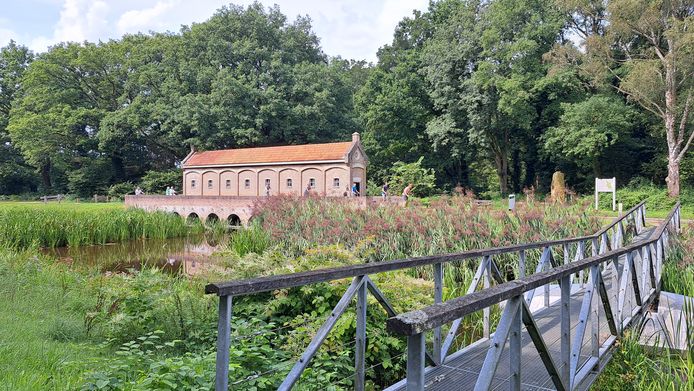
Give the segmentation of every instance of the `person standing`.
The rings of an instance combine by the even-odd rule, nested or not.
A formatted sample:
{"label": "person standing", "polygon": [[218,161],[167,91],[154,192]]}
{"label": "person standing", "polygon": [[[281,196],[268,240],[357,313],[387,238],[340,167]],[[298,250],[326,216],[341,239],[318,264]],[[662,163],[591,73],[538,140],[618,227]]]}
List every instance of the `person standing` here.
{"label": "person standing", "polygon": [[413,184],[411,183],[403,190],[402,197],[405,202],[407,202],[411,191],[413,187]]}
{"label": "person standing", "polygon": [[173,185],[172,187],[171,185],[170,190],[170,195],[173,196],[177,195],[177,193]]}
{"label": "person standing", "polygon": [[388,182],[385,182],[383,186],[382,187],[382,196],[384,200],[386,200],[388,196],[389,187]]}
{"label": "person standing", "polygon": [[166,196],[170,196],[171,194],[171,189],[168,185],[166,188],[165,194]]}
{"label": "person standing", "polygon": [[304,198],[305,197],[309,197],[310,196],[311,188],[310,182],[305,189],[303,193]]}
{"label": "person standing", "polygon": [[266,197],[269,197],[271,192],[271,188],[270,183],[267,183],[265,189],[265,193]]}
{"label": "person standing", "polygon": [[356,182],[355,182],[352,187],[352,195],[356,197],[359,196],[359,192],[358,187]]}

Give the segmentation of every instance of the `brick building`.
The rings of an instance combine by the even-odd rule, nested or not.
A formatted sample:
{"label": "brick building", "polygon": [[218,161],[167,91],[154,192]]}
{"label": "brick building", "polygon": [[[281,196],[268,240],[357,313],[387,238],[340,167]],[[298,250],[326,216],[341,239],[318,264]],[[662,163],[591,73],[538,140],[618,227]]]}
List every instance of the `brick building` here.
{"label": "brick building", "polygon": [[301,195],[309,183],[313,193],[329,196],[343,196],[355,183],[362,193],[366,187],[366,166],[368,159],[363,150],[358,133],[353,133],[351,142],[232,149],[199,152],[193,151],[182,161],[183,175],[183,194],[189,196],[266,196],[266,185],[270,185],[270,195],[285,194]]}

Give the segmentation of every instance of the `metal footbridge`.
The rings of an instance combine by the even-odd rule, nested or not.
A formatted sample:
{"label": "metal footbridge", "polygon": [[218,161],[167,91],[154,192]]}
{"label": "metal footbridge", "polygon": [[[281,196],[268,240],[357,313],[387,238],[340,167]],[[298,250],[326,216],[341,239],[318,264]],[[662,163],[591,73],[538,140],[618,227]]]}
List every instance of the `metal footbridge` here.
{"label": "metal footbridge", "polygon": [[[354,390],[365,389],[365,354],[368,342],[367,329],[367,295],[371,294],[389,317],[386,325],[389,332],[407,339],[407,377],[386,390],[581,390],[588,389],[609,359],[615,343],[656,304],[660,293],[662,267],[670,249],[671,239],[680,229],[680,204],[676,204],[665,220],[657,227],[646,227],[646,205],[643,201],[593,235],[440,255],[413,258],[212,284],[206,286],[206,293],[219,295],[219,309],[216,378],[216,390],[229,390],[230,323],[233,297],[348,278],[353,280],[335,307],[291,369],[278,389],[289,390],[295,385],[338,320],[356,297],[356,317]],[[398,314],[369,276],[373,274],[414,268],[432,267],[434,280],[433,305]],[[442,302],[444,265],[467,260],[476,262],[476,272],[464,296]],[[482,337],[470,344],[463,344],[459,330],[464,319],[480,312],[483,322]],[[517,262],[517,276],[505,276],[497,261],[502,259]]]}

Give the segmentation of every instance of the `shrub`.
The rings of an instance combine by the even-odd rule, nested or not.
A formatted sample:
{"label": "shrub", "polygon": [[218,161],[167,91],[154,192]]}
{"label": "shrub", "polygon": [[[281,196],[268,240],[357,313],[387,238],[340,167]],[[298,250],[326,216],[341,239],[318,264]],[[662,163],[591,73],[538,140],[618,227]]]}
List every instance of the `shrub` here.
{"label": "shrub", "polygon": [[172,186],[180,193],[181,191],[181,179],[182,175],[181,170],[177,169],[178,170],[162,171],[148,171],[142,178],[140,183],[144,192],[151,194],[163,194],[167,187]]}
{"label": "shrub", "polygon": [[110,186],[108,192],[108,196],[113,199],[118,199],[123,200],[126,195],[130,194],[134,194],[135,185],[131,182],[125,182],[116,184]]}

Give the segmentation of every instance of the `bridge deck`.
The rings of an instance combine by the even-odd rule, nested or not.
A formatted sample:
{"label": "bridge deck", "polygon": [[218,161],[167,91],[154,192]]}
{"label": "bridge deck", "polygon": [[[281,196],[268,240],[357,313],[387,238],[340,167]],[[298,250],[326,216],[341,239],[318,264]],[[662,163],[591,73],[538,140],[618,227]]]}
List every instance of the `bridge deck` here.
{"label": "bridge deck", "polygon": [[[427,367],[425,371],[425,389],[433,391],[462,390],[473,390],[489,347],[488,339],[482,339],[450,355],[444,364],[436,367]],[[552,285],[550,293],[550,307],[544,307],[544,288],[537,289],[530,307],[545,343],[561,373],[560,346],[561,342],[560,331],[559,285]],[[528,333],[523,326],[521,342],[522,349],[521,390],[555,390],[554,385]],[[507,340],[491,389],[501,390],[510,388],[509,380],[510,376],[509,347]],[[573,337],[585,289],[579,284],[574,284],[571,290],[570,311]],[[590,317],[582,347],[579,365],[579,370],[590,357],[592,350],[591,332],[593,319]],[[611,310],[617,311],[616,292],[620,287],[613,286],[612,268],[608,268],[602,273],[610,296]],[[602,345],[611,335],[602,306],[600,304],[598,346]],[[634,299],[633,290],[629,287],[625,304],[628,314],[637,306]],[[577,389],[587,389],[597,376],[597,371],[588,376]],[[406,390],[406,378],[388,388],[388,391]],[[634,239],[634,243],[647,238],[653,229],[647,229]],[[619,260],[620,269],[626,259],[623,255]]]}

